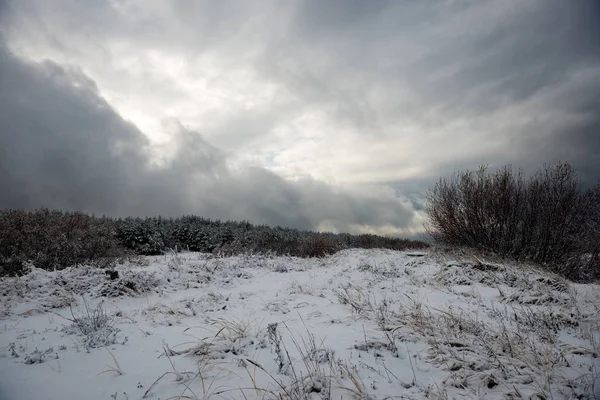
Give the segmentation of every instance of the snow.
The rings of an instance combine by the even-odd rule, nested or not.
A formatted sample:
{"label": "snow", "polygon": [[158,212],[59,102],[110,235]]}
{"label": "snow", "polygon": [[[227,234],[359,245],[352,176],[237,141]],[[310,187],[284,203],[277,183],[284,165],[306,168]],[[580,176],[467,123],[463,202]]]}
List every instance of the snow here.
{"label": "snow", "polygon": [[426,253],[352,249],[321,259],[257,256],[216,257],[198,253],[184,253],[135,259],[117,266],[112,274],[100,269],[81,267],[49,272],[32,267],[25,277],[0,279],[0,399],[172,399],[177,398],[276,399],[495,398],[600,398],[600,293],[598,285],[576,285],[524,265],[497,264]]}

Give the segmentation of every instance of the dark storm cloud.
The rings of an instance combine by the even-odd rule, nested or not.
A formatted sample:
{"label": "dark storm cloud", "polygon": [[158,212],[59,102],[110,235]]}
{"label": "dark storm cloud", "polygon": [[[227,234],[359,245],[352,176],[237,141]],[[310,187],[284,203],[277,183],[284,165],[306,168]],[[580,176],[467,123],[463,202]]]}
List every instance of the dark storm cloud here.
{"label": "dark storm cloud", "polygon": [[[425,2],[394,1],[206,2],[179,0],[171,2],[11,1],[0,0],[0,28],[15,51],[25,47],[29,56],[39,50],[68,62],[85,64],[86,74],[118,82],[112,88],[150,86],[160,101],[179,100],[179,81],[154,79],[152,67],[143,65],[150,50],[190,65],[204,56],[223,71],[216,78],[226,80],[242,66],[242,80],[257,80],[256,89],[273,88],[272,102],[259,110],[233,99],[239,86],[225,86],[226,112],[201,115],[212,122],[201,135],[174,121],[171,127],[177,154],[161,167],[150,162],[145,136],[104,101],[94,83],[80,70],[50,62],[33,66],[4,51],[3,60],[2,117],[2,150],[2,179],[11,190],[0,195],[3,204],[64,206],[99,212],[141,214],[195,212],[214,217],[244,219],[310,229],[323,224],[347,231],[357,226],[415,226],[413,210],[420,208],[419,197],[439,176],[484,164],[495,166],[509,163],[532,171],[547,162],[568,161],[578,168],[586,186],[600,177],[600,4],[596,1],[467,1]],[[295,168],[297,159],[320,159],[308,166],[327,169],[337,162],[344,166],[333,170],[349,183],[360,174],[362,182],[391,186],[414,205],[404,206],[386,192],[371,196],[343,191],[312,179],[287,180],[263,168],[232,169],[227,158],[276,143],[266,151],[284,169],[277,152],[308,136],[318,145],[302,147],[286,159]],[[140,58],[139,86],[127,84],[135,78],[118,57]],[[301,129],[291,122],[305,116],[314,124],[287,141],[284,136]]]}
{"label": "dark storm cloud", "polygon": [[[506,18],[492,22],[491,26],[480,31],[449,38],[439,37],[438,45],[408,68],[411,77],[420,78],[415,80],[418,90],[434,95],[427,102],[442,104],[449,112],[475,114],[495,109],[509,103],[526,99],[534,95],[544,88],[561,82],[572,71],[582,67],[597,66],[600,59],[600,6],[592,1],[572,3],[560,1],[531,2],[517,8]],[[438,79],[427,79],[444,68],[449,61],[462,64],[455,72]],[[470,91],[482,86],[486,87],[476,96],[470,96]]]}
{"label": "dark storm cloud", "polygon": [[413,216],[411,210],[391,196],[376,197],[344,193],[319,182],[308,180],[290,182],[269,171],[257,167],[234,171],[227,166],[224,154],[196,133],[189,131],[176,121],[171,121],[169,128],[173,132],[176,152],[166,166],[152,165],[147,154],[148,141],[136,127],[119,116],[99,94],[95,83],[76,68],[65,68],[50,62],[34,64],[20,60],[3,47],[0,53],[0,127],[0,206],[14,208],[51,207],[117,215],[132,215],[197,213],[209,217],[227,219],[247,219],[254,222],[316,230],[326,220],[332,228],[351,229],[353,224],[373,226],[410,226]]}
{"label": "dark storm cloud", "polygon": [[50,62],[36,65],[24,63],[15,58],[6,48],[0,46],[0,127],[0,173],[1,181],[0,202],[7,207],[60,206],[105,212],[115,208],[119,199],[114,197],[112,193],[125,191],[133,176],[139,175],[144,166],[143,148],[147,144],[145,139],[135,127],[116,115],[109,105],[98,96],[95,84],[76,69],[67,69]]}
{"label": "dark storm cloud", "polygon": [[[560,159],[569,161],[585,171],[600,171],[598,142],[600,113],[597,103],[600,96],[600,3],[593,1],[567,2],[556,0],[521,3],[513,2],[449,2],[432,6],[425,3],[375,2],[366,12],[364,1],[357,8],[342,2],[329,2],[323,7],[314,2],[303,2],[290,34],[295,41],[286,51],[278,47],[268,60],[270,75],[280,64],[275,59],[299,55],[323,55],[323,65],[316,78],[310,64],[287,63],[288,67],[279,68],[279,77],[302,93],[312,86],[311,96],[350,110],[352,115],[369,114],[372,109],[379,110],[379,118],[363,119],[355,124],[359,129],[372,132],[399,116],[418,122],[424,127],[426,135],[459,119],[481,120],[499,110],[543,97],[555,88],[571,85],[574,75],[587,70],[593,71],[583,85],[578,81],[572,83],[572,89],[564,88],[558,97],[538,101],[537,108],[526,108],[530,121],[500,134],[512,139],[509,147],[495,154],[466,154],[452,164],[471,168],[478,163],[514,163],[529,167]],[[551,109],[566,120],[585,116],[586,121],[560,127],[539,119],[537,113]],[[492,126],[481,126],[470,142],[493,140],[498,131]],[[381,103],[374,103],[365,98],[365,93],[375,89],[384,94]],[[411,94],[409,101],[396,94],[407,91]],[[442,162],[434,172],[444,173],[447,169]],[[457,145],[471,147],[468,142],[458,141]],[[331,8],[344,12],[327,12]]]}
{"label": "dark storm cloud", "polygon": [[[568,161],[578,169],[584,185],[588,186],[600,179],[600,3],[593,1],[567,2],[557,0],[521,3],[513,2],[455,2],[437,3],[381,2],[369,3],[368,10],[341,2],[329,2],[323,7],[314,2],[302,2],[289,33],[293,45],[275,45],[265,64],[265,73],[283,80],[310,101],[333,104],[333,108],[350,110],[351,116],[372,115],[354,121],[355,126],[366,134],[380,131],[380,126],[398,120],[413,121],[423,127],[423,135],[450,136],[449,144],[465,148],[464,154],[452,160],[433,160],[426,176],[391,184],[397,188],[412,189],[404,195],[421,192],[441,175],[483,164],[500,165],[509,163],[530,172],[549,162]],[[473,125],[470,136],[452,138],[453,133],[439,134],[435,132],[459,119]],[[492,153],[478,152],[476,144],[497,141],[500,135],[506,143]],[[277,62],[278,59],[319,57],[320,68],[316,73],[310,63]],[[429,147],[424,139],[423,152],[445,150],[435,148],[435,142]],[[382,94],[379,100],[368,100],[370,90]],[[511,113],[501,112],[512,107],[522,107]],[[397,94],[409,92],[408,100]],[[497,128],[501,123],[509,126],[503,130]],[[330,13],[329,8],[343,11]]]}
{"label": "dark storm cloud", "polygon": [[[531,123],[529,128],[533,131],[537,131],[542,134],[523,142],[522,148],[517,150],[518,158],[529,167],[533,169],[532,161],[539,161],[542,154],[546,162],[568,161],[577,168],[582,183],[586,188],[600,182],[600,74],[596,74],[592,79],[584,78],[579,85],[574,87],[557,100],[552,111],[559,115],[565,111],[573,120],[566,123],[560,123],[553,127],[542,126],[538,127],[535,122]],[[545,136],[546,130],[551,131]]]}

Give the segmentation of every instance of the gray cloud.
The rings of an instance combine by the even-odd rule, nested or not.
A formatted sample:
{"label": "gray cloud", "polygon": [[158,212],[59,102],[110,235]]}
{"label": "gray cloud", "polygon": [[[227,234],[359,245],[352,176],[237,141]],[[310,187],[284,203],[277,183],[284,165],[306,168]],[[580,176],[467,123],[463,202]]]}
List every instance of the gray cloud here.
{"label": "gray cloud", "polygon": [[[523,7],[514,7],[502,18],[491,22],[490,26],[479,32],[446,38],[440,36],[441,43],[408,68],[418,83],[425,83],[419,90],[435,95],[427,101],[442,104],[443,109],[449,112],[474,114],[496,109],[510,103],[530,98],[544,88],[562,82],[571,71],[587,66],[597,67],[600,60],[600,23],[597,6],[590,2],[581,2],[575,5],[560,1],[534,2]],[[426,76],[434,76],[445,67],[448,60],[463,64],[453,73],[431,81]],[[472,97],[469,92],[479,87],[485,88]]]}
{"label": "gray cloud", "polygon": [[0,148],[0,172],[2,188],[0,199],[1,205],[13,207],[22,206],[28,207],[45,205],[52,207],[67,206],[100,212],[105,212],[116,207],[119,200],[112,193],[126,190],[136,175],[145,168],[143,150],[148,141],[135,127],[116,115],[109,105],[98,96],[94,82],[84,76],[79,70],[71,68],[65,69],[51,62],[35,65],[19,61],[2,46],[0,53],[0,85],[2,89],[0,96],[1,143]]}
{"label": "gray cloud", "polygon": [[0,205],[4,207],[27,208],[43,206],[117,215],[132,215],[197,213],[212,218],[250,220],[254,222],[316,230],[327,220],[331,229],[351,230],[353,225],[376,227],[387,226],[402,227],[412,225],[413,211],[389,194],[377,197],[346,193],[314,180],[291,182],[258,166],[237,171],[229,168],[225,154],[204,140],[201,135],[188,130],[177,121],[171,121],[169,127],[176,147],[172,157],[163,165],[153,165],[148,155],[148,140],[136,127],[119,116],[99,94],[94,82],[77,69],[63,67],[51,62],[34,64],[20,60],[3,48],[0,54],[0,84],[3,89],[0,95],[0,184]]}
{"label": "gray cloud", "polygon": [[[426,187],[440,176],[484,163],[493,166],[509,163],[532,171],[546,162],[569,161],[578,168],[586,186],[598,179],[600,168],[600,107],[600,6],[597,1],[457,2],[338,1],[260,2],[128,1],[0,1],[0,29],[15,57],[6,52],[3,63],[38,78],[21,77],[8,85],[13,93],[30,96],[28,107],[3,94],[2,114],[11,132],[26,132],[1,163],[20,166],[3,175],[13,189],[3,202],[34,204],[36,199],[102,212],[137,213],[169,213],[196,212],[223,218],[237,218],[305,228],[328,226],[343,230],[392,227],[410,229],[418,225],[420,198]],[[147,137],[163,120],[174,120],[166,131],[171,141],[166,163],[157,165],[149,154],[164,154]],[[377,195],[369,196],[330,183],[375,187]],[[59,150],[87,147],[91,149],[65,159]],[[21,60],[26,58],[55,60],[34,66]],[[97,132],[89,140],[72,132]],[[44,152],[32,150],[28,143],[37,141]],[[42,128],[51,133],[40,139],[34,133]],[[90,176],[98,189],[85,188]],[[41,100],[44,96],[58,99],[49,105]],[[410,200],[402,203],[393,193]]]}
{"label": "gray cloud", "polygon": [[[560,155],[564,137],[571,134],[580,153],[597,156],[600,148],[592,137],[583,140],[581,131],[597,131],[599,115],[596,101],[600,94],[600,4],[592,1],[573,3],[558,1],[542,1],[525,4],[505,2],[446,3],[432,8],[426,4],[412,5],[378,2],[368,13],[328,1],[328,7],[344,8],[345,13],[329,13],[310,1],[300,15],[296,34],[309,52],[318,52],[332,58],[332,66],[320,75],[319,87],[340,86],[339,80],[351,81],[358,99],[378,88],[385,94],[380,103],[363,102],[363,109],[391,110],[380,115],[385,125],[399,116],[420,121],[431,133],[458,119],[481,119],[499,110],[542,97],[546,91],[569,84],[573,75],[587,69],[595,71],[583,85],[579,81],[561,91],[560,96],[537,102],[536,109],[528,109],[533,125],[528,123],[518,127],[518,131],[501,133],[514,139],[514,148],[529,141],[528,134],[535,134],[536,129],[546,129],[544,144],[554,150],[549,153],[531,154],[539,164],[549,154],[553,159]],[[586,112],[589,117],[584,128],[576,123],[566,129],[556,129],[536,119],[535,112],[549,108],[567,118]],[[505,149],[489,162],[511,162],[528,161],[525,154],[521,160],[510,157],[511,149]],[[483,127],[471,141],[480,141],[499,132]],[[303,81],[293,81],[297,87],[311,86],[313,79],[308,75]],[[333,99],[341,104],[350,102],[340,93]],[[410,102],[393,92],[410,92]],[[322,43],[334,53],[333,57],[320,47]],[[466,155],[465,166],[470,164],[468,159],[479,157]],[[584,162],[572,157],[573,162],[583,166]],[[360,79],[364,74],[371,80],[367,82]],[[389,44],[389,40],[397,41],[400,45]],[[343,29],[332,29],[341,25]]]}

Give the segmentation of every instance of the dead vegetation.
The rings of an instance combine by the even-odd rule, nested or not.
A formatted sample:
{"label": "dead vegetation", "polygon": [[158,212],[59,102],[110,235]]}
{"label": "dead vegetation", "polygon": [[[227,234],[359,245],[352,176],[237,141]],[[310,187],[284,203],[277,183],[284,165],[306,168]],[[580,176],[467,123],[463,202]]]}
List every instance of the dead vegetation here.
{"label": "dead vegetation", "polygon": [[484,165],[477,171],[467,171],[448,178],[441,178],[427,193],[429,223],[427,229],[439,243],[452,246],[465,246],[490,254],[495,254],[508,258],[533,261],[546,269],[573,280],[589,282],[600,278],[600,183],[591,189],[582,190],[574,169],[567,162],[551,166],[546,166],[531,177],[525,178],[521,171],[514,172],[509,165],[491,173]]}
{"label": "dead vegetation", "polygon": [[[582,300],[568,282],[557,276],[544,276],[526,268],[519,271],[498,264],[481,262],[459,264],[447,261],[428,285],[454,294],[455,287],[466,286],[471,288],[471,293],[485,287],[498,289],[499,303],[487,303],[474,295],[473,306],[435,306],[422,299],[406,295],[404,301],[398,302],[376,296],[369,287],[343,286],[334,291],[339,302],[346,305],[359,317],[376,323],[381,334],[380,339],[368,339],[354,347],[362,351],[374,350],[389,352],[395,357],[406,343],[422,341],[427,344],[427,361],[440,367],[448,373],[443,382],[444,387],[455,387],[474,397],[499,391],[512,398],[552,398],[559,395],[568,398],[591,399],[594,383],[600,372],[599,349],[600,330],[590,333],[599,327],[598,300],[593,301],[594,305]],[[574,347],[563,343],[566,337],[575,338],[583,344]],[[443,392],[430,388],[430,394],[444,397]]]}

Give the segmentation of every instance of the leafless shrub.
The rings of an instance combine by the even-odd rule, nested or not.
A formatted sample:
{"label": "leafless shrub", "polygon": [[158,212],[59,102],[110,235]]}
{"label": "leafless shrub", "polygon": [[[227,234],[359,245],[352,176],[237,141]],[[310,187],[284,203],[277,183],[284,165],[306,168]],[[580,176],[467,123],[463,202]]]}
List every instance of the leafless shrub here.
{"label": "leafless shrub", "polygon": [[554,166],[547,166],[527,180],[520,171],[515,172],[508,166],[492,173],[484,166],[475,172],[469,171],[457,174],[450,178],[443,178],[427,193],[429,221],[428,230],[438,242],[455,246],[465,246],[509,257],[537,262],[570,279],[579,280],[600,279],[600,184],[590,190],[581,190],[575,171],[569,164],[563,163]]}
{"label": "leafless shrub", "polygon": [[333,254],[342,249],[341,244],[333,238],[320,235],[311,235],[301,240],[300,245],[300,256],[305,257],[322,257],[328,255]]}
{"label": "leafless shrub", "polygon": [[384,237],[371,234],[362,234],[358,235],[347,237],[348,247],[355,248],[363,248],[367,249],[382,248],[396,250],[411,250],[424,249],[430,246],[426,243],[421,241],[392,237]]}
{"label": "leafless shrub", "polygon": [[[91,309],[84,300],[84,312],[79,315],[74,312],[71,307],[71,318],[67,317],[63,317],[73,324],[65,328],[65,332],[71,334],[80,334],[84,338],[80,341],[87,350],[94,348],[108,346],[117,343],[117,336],[120,331],[115,325],[114,317],[108,314],[104,308],[102,302],[99,302],[96,307]],[[127,337],[125,337],[124,341],[127,341]]]}
{"label": "leafless shrub", "polygon": [[112,220],[104,218],[97,218],[78,212],[66,213],[44,209],[27,212],[20,210],[0,210],[0,274],[11,275],[22,274],[24,262],[32,262],[36,267],[49,270],[60,269],[83,263],[92,264],[102,267],[108,266],[120,257],[128,254],[118,243],[115,237],[115,227]]}
{"label": "leafless shrub", "polygon": [[306,258],[309,257],[323,257],[337,252],[343,249],[344,247],[340,240],[333,235],[320,233],[306,232],[302,235],[288,236],[281,236],[277,235],[272,232],[266,232],[257,239],[253,251],[259,253],[271,253],[279,255],[286,255]]}

